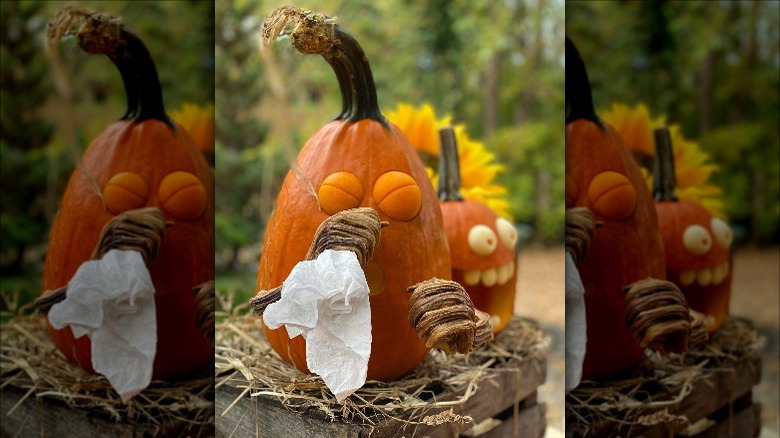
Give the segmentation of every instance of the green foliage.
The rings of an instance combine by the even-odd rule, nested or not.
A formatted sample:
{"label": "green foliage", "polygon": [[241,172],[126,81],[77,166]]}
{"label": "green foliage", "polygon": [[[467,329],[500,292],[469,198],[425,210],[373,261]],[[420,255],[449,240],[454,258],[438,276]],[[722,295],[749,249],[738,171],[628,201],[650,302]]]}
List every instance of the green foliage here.
{"label": "green foliage", "polygon": [[566,2],[566,32],[577,45],[587,64],[597,108],[608,108],[612,102],[646,103],[654,116],[666,114],[668,123],[681,125],[686,138],[695,138],[721,169],[712,178],[721,187],[728,217],[754,242],[780,243],[780,131],[776,128],[780,109],[780,77],[777,73],[777,61],[780,56],[780,2],[722,2],[688,1],[634,2]]}

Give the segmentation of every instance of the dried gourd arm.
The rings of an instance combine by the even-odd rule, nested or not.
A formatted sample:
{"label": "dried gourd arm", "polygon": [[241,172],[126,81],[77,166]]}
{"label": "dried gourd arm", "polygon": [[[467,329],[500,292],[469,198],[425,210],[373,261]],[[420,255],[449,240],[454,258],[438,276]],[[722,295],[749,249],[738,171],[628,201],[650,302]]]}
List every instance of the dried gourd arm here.
{"label": "dried gourd arm", "polygon": [[624,318],[626,323],[643,348],[648,348],[664,353],[681,353],[687,350],[691,333],[691,318],[690,309],[679,288],[671,282],[649,278],[629,285],[623,290],[626,292],[625,301]]}
{"label": "dried gourd arm", "polygon": [[[365,266],[372,259],[374,250],[378,244],[381,237],[381,228],[388,225],[386,222],[381,221],[377,212],[372,207],[359,207],[338,212],[327,218],[317,229],[305,260],[315,260],[324,250],[346,250],[355,253],[361,266]],[[281,285],[270,290],[261,290],[249,301],[257,315],[261,316],[269,305],[281,299]]]}
{"label": "dried gourd arm", "polygon": [[[124,250],[130,250],[139,252],[147,265],[156,257],[158,251],[164,240],[167,226],[163,212],[155,206],[127,211],[114,217],[106,223],[101,232],[99,241],[92,254],[92,260],[101,259],[106,253],[113,249]],[[53,305],[64,300],[67,292],[67,285],[54,290],[44,292],[41,297],[35,300],[36,305],[42,313],[47,314]]]}
{"label": "dried gourd arm", "polygon": [[575,263],[579,263],[587,254],[588,249],[593,241],[595,231],[597,227],[604,225],[600,222],[596,221],[590,210],[585,207],[566,208],[565,217],[565,243],[566,251],[572,255]]}
{"label": "dried gourd arm", "polygon": [[488,314],[476,311],[470,298],[461,285],[456,282],[434,278],[410,287],[408,291],[412,294],[409,305],[409,323],[416,331],[428,348],[438,349],[449,355],[456,353],[467,353],[493,340]]}
{"label": "dried gourd arm", "polygon": [[215,284],[214,279],[194,287],[195,299],[194,305],[195,311],[195,321],[202,334],[214,344],[215,302]]}

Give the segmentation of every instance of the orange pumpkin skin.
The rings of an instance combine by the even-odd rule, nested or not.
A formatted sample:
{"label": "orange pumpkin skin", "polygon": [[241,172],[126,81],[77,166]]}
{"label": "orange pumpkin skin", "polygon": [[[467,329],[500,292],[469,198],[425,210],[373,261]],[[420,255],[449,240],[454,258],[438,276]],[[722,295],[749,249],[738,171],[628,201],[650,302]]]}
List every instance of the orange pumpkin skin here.
{"label": "orange pumpkin skin", "polygon": [[[585,290],[587,333],[587,348],[583,366],[583,379],[598,379],[619,373],[637,362],[643,351],[623,320],[624,298],[623,288],[636,281],[649,277],[665,279],[664,254],[652,198],[636,163],[614,129],[607,126],[606,130],[596,123],[588,120],[577,120],[566,125],[566,193],[577,194],[566,208],[583,206],[589,208],[597,220],[605,223],[596,232],[586,257],[578,266]],[[600,187],[598,176],[614,171],[612,183]],[[633,210],[624,205],[630,201],[632,190],[634,194]],[[594,200],[589,192],[597,194]],[[633,190],[626,188],[626,181]],[[627,210],[633,211],[625,217]]]}
{"label": "orange pumpkin skin", "polygon": [[[475,307],[491,315],[491,322],[494,334],[499,333],[507,324],[513,312],[516,287],[516,258],[514,250],[503,243],[496,225],[499,216],[488,207],[476,201],[466,200],[462,201],[442,201],[440,205],[450,249],[453,280],[461,284],[470,296]],[[478,255],[470,246],[468,240],[469,231],[476,225],[484,225],[491,229],[498,240],[495,250],[489,255]],[[511,273],[503,282],[496,280],[492,286],[486,286],[484,280],[484,271],[511,268]],[[482,271],[479,281],[474,284],[474,280],[466,280],[466,272],[476,270]]]}
{"label": "orange pumpkin skin", "polygon": [[[324,126],[310,138],[297,157],[297,164],[301,174],[291,169],[283,183],[276,208],[268,224],[260,260],[258,288],[267,290],[282,283],[296,264],[304,259],[317,227],[328,217],[314,195],[328,176],[343,171],[353,173],[362,184],[364,196],[352,207],[369,206],[377,210],[382,220],[391,223],[382,230],[381,239],[370,262],[365,269],[371,291],[372,348],[368,368],[368,379],[389,381],[409,372],[422,360],[428,350],[408,322],[409,287],[421,281],[435,277],[449,279],[451,271],[447,243],[437,199],[423,166],[413,148],[400,130],[392,124],[389,130],[383,123],[370,119],[357,121],[334,121]],[[409,221],[396,220],[387,215],[373,195],[376,182],[387,171],[399,171],[411,176],[419,187],[422,197],[419,213]],[[263,328],[271,345],[279,355],[302,371],[307,372],[305,342],[301,336],[289,340],[285,327],[274,330]]]}
{"label": "orange pumpkin skin", "polygon": [[[115,215],[107,210],[95,188],[103,189],[110,178],[118,173],[130,171],[140,175],[150,188],[148,198],[143,206],[159,207],[173,225],[168,228],[164,242],[149,268],[154,285],[157,322],[157,350],[153,366],[153,378],[171,378],[187,374],[210,359],[213,351],[209,341],[202,335],[195,323],[193,287],[214,278],[213,251],[214,182],[211,171],[187,132],[180,128],[178,133],[163,121],[151,119],[142,122],[120,121],[113,123],[93,141],[82,157],[81,168],[74,171],[64,194],[61,209],[53,225],[44,267],[43,290],[54,289],[65,285],[83,262],[89,260],[104,224]],[[185,171],[197,177],[204,186],[207,199],[204,212],[195,220],[179,220],[159,203],[157,189],[161,180],[173,171]],[[94,372],[91,365],[91,344],[87,335],[74,340],[70,326],[58,331],[49,325],[49,332],[59,350],[70,360],[89,372]]]}
{"label": "orange pumpkin skin", "polygon": [[[713,215],[701,205],[688,201],[662,201],[655,204],[660,230],[663,240],[666,254],[667,278],[679,287],[691,308],[704,314],[708,325],[708,332],[713,333],[722,325],[728,314],[732,278],[731,257],[728,245],[720,243],[712,226]],[[698,225],[709,233],[710,248],[703,254],[694,254],[684,245],[683,233],[693,225]],[[691,270],[695,276],[691,278]],[[702,276],[701,280],[696,277]]]}

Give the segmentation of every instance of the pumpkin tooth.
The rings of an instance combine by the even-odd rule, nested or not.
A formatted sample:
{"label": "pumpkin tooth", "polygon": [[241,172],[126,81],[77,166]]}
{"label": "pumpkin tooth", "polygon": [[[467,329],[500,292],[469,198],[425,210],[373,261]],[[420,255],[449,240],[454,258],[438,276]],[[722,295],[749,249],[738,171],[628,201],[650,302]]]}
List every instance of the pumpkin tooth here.
{"label": "pumpkin tooth", "polygon": [[695,270],[684,270],[686,271],[682,271],[679,275],[679,280],[682,285],[688,285],[693,283],[696,278],[697,274]]}
{"label": "pumpkin tooth", "polygon": [[725,278],[727,273],[725,264],[721,264],[713,268],[712,283],[716,285],[720,284]]}
{"label": "pumpkin tooth", "polygon": [[698,271],[696,277],[697,283],[701,286],[708,286],[712,281],[712,271],[708,269],[703,269]]}
{"label": "pumpkin tooth", "polygon": [[480,282],[481,276],[481,272],[479,269],[465,271],[464,276],[464,281],[467,285],[472,286],[476,285]]}
{"label": "pumpkin tooth", "polygon": [[487,287],[491,287],[495,285],[497,280],[497,272],[496,268],[487,269],[482,272],[482,281],[483,285]]}
{"label": "pumpkin tooth", "polygon": [[497,280],[496,280],[498,285],[502,285],[506,283],[508,281],[509,277],[509,265],[508,263],[504,265],[503,265],[497,269]]}

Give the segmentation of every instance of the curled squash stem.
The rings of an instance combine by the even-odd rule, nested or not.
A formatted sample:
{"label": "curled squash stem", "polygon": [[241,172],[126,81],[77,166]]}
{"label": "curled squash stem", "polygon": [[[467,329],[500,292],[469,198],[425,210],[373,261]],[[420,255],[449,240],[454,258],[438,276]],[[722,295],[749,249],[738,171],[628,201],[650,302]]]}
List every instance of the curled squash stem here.
{"label": "curled squash stem", "polygon": [[78,46],[88,54],[105,54],[115,64],[122,78],[127,96],[127,110],[120,120],[143,121],[149,119],[156,119],[166,122],[170,127],[174,126],[165,112],[159,79],[154,62],[148,50],[139,37],[124,27],[120,18],[108,14],[73,6],[69,6],[62,9],[49,20],[47,27],[47,44],[50,48],[56,46],[62,38],[68,35],[75,35]]}
{"label": "curled squash stem", "polygon": [[565,96],[567,111],[565,123],[569,123],[581,119],[592,121],[606,130],[606,126],[596,113],[593,102],[591,86],[588,77],[584,62],[577,48],[567,36],[565,42],[566,71],[565,76]]}
{"label": "curled squash stem", "polygon": [[[290,35],[293,46],[301,53],[321,55],[330,65],[337,77],[342,97],[342,110],[335,120],[354,121],[369,119],[379,121],[389,129],[389,125],[379,109],[375,84],[367,57],[357,41],[353,37],[338,26],[336,19],[304,9],[296,7],[280,7],[272,12],[264,22],[262,33],[263,42],[268,45],[281,35]],[[287,30],[290,25],[293,30]]]}

